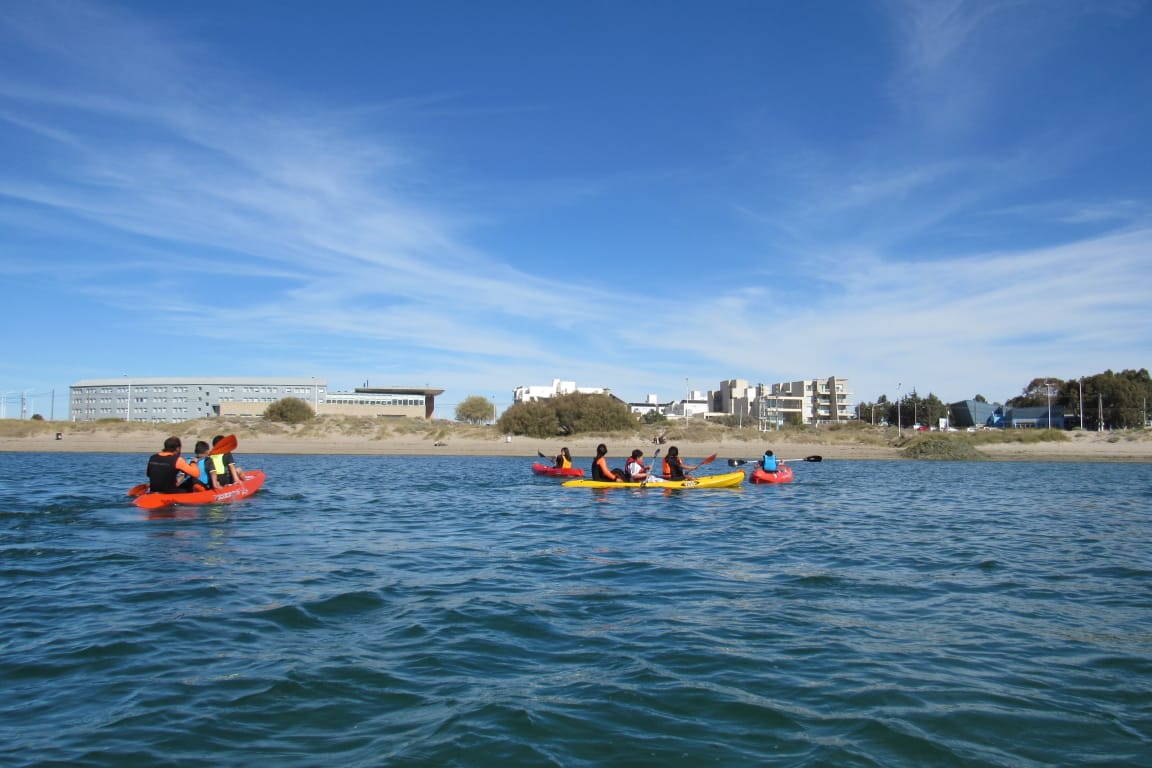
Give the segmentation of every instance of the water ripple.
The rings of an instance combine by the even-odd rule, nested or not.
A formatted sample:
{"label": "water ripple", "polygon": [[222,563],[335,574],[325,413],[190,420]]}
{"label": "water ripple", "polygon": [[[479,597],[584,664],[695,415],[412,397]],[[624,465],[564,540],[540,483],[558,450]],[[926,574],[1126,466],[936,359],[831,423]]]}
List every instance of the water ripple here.
{"label": "water ripple", "polygon": [[[2,476],[30,478],[23,487],[0,486],[0,765],[219,765],[263,760],[278,765],[745,765],[962,766],[1139,765],[1152,750],[1152,620],[1147,610],[1152,596],[1152,468],[1142,465],[980,465],[900,462],[827,462],[805,466],[791,486],[679,493],[568,490],[530,475],[524,460],[397,457],[243,457],[269,471],[268,489],[238,504],[146,514],[115,491],[78,492],[68,481],[75,470],[136,477],[139,457],[79,455],[68,467],[30,455],[0,455]],[[313,493],[317,477],[335,490]]]}

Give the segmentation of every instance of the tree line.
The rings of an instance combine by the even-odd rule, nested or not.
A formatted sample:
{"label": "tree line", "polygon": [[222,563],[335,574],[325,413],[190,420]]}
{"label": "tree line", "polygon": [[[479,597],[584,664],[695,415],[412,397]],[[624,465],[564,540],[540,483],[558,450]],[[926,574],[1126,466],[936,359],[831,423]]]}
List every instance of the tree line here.
{"label": "tree line", "polygon": [[[1081,416],[1086,430],[1137,428],[1144,427],[1148,418],[1148,403],[1152,396],[1152,380],[1147,369],[1115,371],[1108,370],[1094,375],[1064,379],[1053,377],[1038,377],[1029,382],[1018,395],[1007,400],[1004,405],[1008,407],[1062,406],[1068,425],[1080,426]],[[911,425],[917,422],[930,425],[948,415],[948,406],[932,393],[922,398],[914,389],[895,401],[889,401],[886,395],[881,395],[873,402],[862,402],[856,405],[857,418],[865,423]],[[988,402],[983,395],[977,394],[973,399],[979,402]]]}
{"label": "tree line", "polygon": [[1005,405],[1013,407],[1047,406],[1050,396],[1052,405],[1063,406],[1066,420],[1075,417],[1077,427],[1082,414],[1085,429],[1094,430],[1101,428],[1120,429],[1144,427],[1147,423],[1148,403],[1152,396],[1152,380],[1147,369],[1125,370],[1118,373],[1108,370],[1094,375],[1065,379],[1050,377],[1035,378],[1022,390],[1021,394],[1008,400]]}

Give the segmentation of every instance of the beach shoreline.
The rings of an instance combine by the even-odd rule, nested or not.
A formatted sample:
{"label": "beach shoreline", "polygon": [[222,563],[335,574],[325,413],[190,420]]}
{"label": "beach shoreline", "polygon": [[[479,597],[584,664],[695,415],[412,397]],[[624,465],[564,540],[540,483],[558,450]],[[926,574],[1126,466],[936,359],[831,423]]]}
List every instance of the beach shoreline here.
{"label": "beach shoreline", "polygon": [[[432,433],[375,435],[340,434],[254,433],[236,432],[240,442],[237,454],[469,456],[499,456],[537,458],[540,453],[551,457],[566,445],[579,463],[589,463],[599,442],[607,443],[610,457],[624,457],[637,447],[649,458],[675,444],[683,457],[693,461],[716,453],[718,462],[728,459],[755,459],[769,446],[785,460],[799,460],[815,455],[827,460],[908,460],[901,445],[864,441],[836,432],[795,435],[767,432],[762,440],[714,438],[673,440],[659,446],[636,436],[582,436],[568,440],[519,437],[445,434],[435,438]],[[1140,432],[1124,433],[1073,433],[1069,440],[1037,442],[984,442],[974,447],[990,461],[1121,462],[1152,462],[1152,440]],[[112,429],[61,430],[59,440],[56,431],[13,436],[0,436],[0,452],[95,453],[129,453],[150,454],[157,451],[170,431],[162,427],[146,430],[123,431]],[[181,436],[188,448],[195,439],[209,439],[211,434]]]}

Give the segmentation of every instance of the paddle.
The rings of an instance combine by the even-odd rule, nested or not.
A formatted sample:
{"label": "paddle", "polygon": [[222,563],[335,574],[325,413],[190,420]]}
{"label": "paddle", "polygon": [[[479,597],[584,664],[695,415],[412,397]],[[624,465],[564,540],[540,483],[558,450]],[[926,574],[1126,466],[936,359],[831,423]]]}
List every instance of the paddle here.
{"label": "paddle", "polygon": [[657,460],[658,460],[662,449],[658,448],[655,452],[652,458],[652,462],[648,469],[647,475],[641,483],[641,487],[646,487],[646,486],[652,478],[652,475],[656,468]]}
{"label": "paddle", "polygon": [[[744,459],[728,459],[728,465],[734,467],[757,463],[759,459],[746,460]],[[786,463],[790,461],[819,462],[822,461],[822,456],[818,455],[813,455],[795,460],[782,460],[778,459],[778,463]]]}
{"label": "paddle", "polygon": [[[208,455],[218,455],[228,453],[236,449],[238,445],[238,441],[235,435],[233,434],[224,437],[209,451]],[[143,483],[131,488],[128,492],[128,496],[134,498],[142,496],[149,492],[149,483]]]}

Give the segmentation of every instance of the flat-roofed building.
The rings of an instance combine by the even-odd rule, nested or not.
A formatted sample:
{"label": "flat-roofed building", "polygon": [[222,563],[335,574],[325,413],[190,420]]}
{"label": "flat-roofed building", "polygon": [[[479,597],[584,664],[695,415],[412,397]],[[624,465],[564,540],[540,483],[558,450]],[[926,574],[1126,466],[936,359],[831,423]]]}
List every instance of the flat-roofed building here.
{"label": "flat-roofed building", "polygon": [[444,390],[416,387],[358,388],[353,392],[328,392],[326,380],[316,378],[229,378],[225,377],[169,378],[154,377],[140,378],[123,377],[80,381],[70,387],[70,413],[72,421],[91,421],[103,419],[149,422],[176,422],[219,416],[260,417],[271,403],[289,397],[297,398],[309,404],[317,414],[433,418],[435,399]]}
{"label": "flat-roofed building", "polygon": [[[749,407],[750,414],[758,419],[762,428],[778,428],[785,424],[815,425],[855,419],[854,406],[846,379],[833,376],[826,379],[815,379],[776,383],[771,385],[759,384],[750,394],[755,398]],[[733,383],[740,384],[741,380],[733,380]]]}

